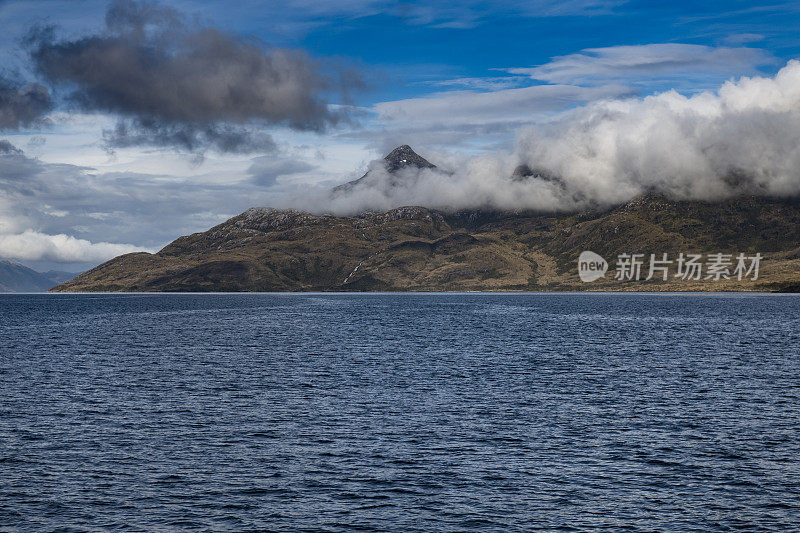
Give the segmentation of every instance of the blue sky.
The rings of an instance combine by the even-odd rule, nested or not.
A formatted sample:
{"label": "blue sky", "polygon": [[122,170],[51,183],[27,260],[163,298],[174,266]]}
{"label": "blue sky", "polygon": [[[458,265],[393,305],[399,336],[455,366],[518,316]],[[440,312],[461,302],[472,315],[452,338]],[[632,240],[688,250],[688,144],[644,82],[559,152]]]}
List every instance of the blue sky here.
{"label": "blue sky", "polygon": [[[307,102],[333,106],[297,126],[297,115],[274,116],[275,109],[257,109],[251,120],[241,109],[220,108],[220,115],[202,122],[248,137],[247,147],[227,152],[206,133],[199,145],[175,144],[173,135],[196,127],[199,119],[159,115],[156,129],[142,126],[142,113],[123,99],[135,99],[136,91],[117,94],[104,80],[105,98],[83,107],[75,105],[75,88],[94,98],[98,90],[86,73],[65,73],[32,59],[31,45],[21,43],[32,27],[55,24],[54,46],[106,35],[107,1],[0,0],[0,54],[4,79],[12,81],[15,92],[32,82],[49,92],[53,103],[41,120],[5,126],[0,137],[9,143],[0,165],[0,256],[37,267],[83,269],[119,253],[136,249],[155,250],[182,234],[203,230],[255,204],[280,206],[281,198],[327,188],[362,174],[368,163],[402,142],[437,162],[462,155],[513,150],[519,129],[547,123],[566,111],[599,101],[636,98],[673,89],[687,95],[718,88],[723,82],[743,76],[771,76],[800,53],[800,3],[795,2],[566,0],[562,1],[399,2],[290,0],[285,2],[164,1],[160,3],[189,27],[213,28],[238,43],[251,42],[268,56],[273,48],[306,53],[321,75],[335,78],[328,86],[308,95]],[[130,130],[110,148],[110,133],[122,124]],[[341,104],[347,106],[347,120],[337,119]]]}
{"label": "blue sky", "polygon": [[[577,1],[573,2],[520,2],[521,7],[502,2],[475,2],[473,7],[461,7],[446,3],[430,3],[423,7],[398,4],[384,11],[378,3],[356,2],[351,7],[331,8],[324,14],[307,16],[301,6],[273,20],[273,12],[260,8],[256,2],[243,2],[224,17],[219,17],[219,8],[213,3],[199,13],[234,30],[258,36],[277,45],[301,47],[318,56],[337,56],[358,61],[375,72],[377,80],[372,90],[362,95],[362,103],[417,96],[435,91],[438,87],[429,83],[461,78],[485,78],[503,75],[495,69],[527,67],[546,64],[556,57],[578,53],[585,49],[665,43],[675,43],[723,47],[747,47],[765,50],[779,61],[762,71],[776,71],[780,63],[797,56],[799,48],[796,32],[800,18],[800,3],[764,3],[736,1],[711,2],[631,2]],[[695,76],[696,84],[686,85],[687,90],[713,86],[730,76],[745,74],[720,65],[719,71]],[[644,72],[635,81],[642,85],[644,91],[670,88]]]}

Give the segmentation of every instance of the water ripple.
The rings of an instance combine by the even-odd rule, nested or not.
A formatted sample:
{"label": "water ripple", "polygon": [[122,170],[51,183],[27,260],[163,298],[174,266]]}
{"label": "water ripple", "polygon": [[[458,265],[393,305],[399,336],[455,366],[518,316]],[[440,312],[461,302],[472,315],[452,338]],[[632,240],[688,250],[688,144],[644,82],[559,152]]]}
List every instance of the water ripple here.
{"label": "water ripple", "polygon": [[763,295],[391,295],[3,295],[0,300],[0,531],[173,530],[371,531],[692,530],[784,530],[800,528],[800,361],[796,347],[800,334],[800,298]]}

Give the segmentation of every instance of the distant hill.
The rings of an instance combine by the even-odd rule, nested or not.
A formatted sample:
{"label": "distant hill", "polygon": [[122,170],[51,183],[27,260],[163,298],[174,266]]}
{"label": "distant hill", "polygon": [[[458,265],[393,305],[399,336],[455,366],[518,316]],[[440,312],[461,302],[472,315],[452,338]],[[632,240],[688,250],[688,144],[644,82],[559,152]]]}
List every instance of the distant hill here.
{"label": "distant hill", "polygon": [[42,275],[56,284],[60,284],[70,280],[79,274],[72,272],[60,271],[54,270],[50,270],[42,273]]}
{"label": "distant hill", "polygon": [[15,262],[4,260],[0,260],[0,292],[44,292],[51,288],[72,278],[76,274],[54,271],[49,271],[45,273],[41,273]]}
{"label": "distant hill", "polygon": [[[800,200],[748,196],[721,202],[675,201],[656,196],[644,196],[610,209],[561,214],[525,212],[469,211],[446,213],[420,207],[402,207],[383,213],[369,213],[348,217],[314,215],[298,211],[253,208],[205,232],[178,238],[156,254],[138,253],[120,256],[52,289],[56,291],[323,291],[478,290],[800,290]],[[641,254],[646,263],[652,253],[661,258],[665,252],[675,261],[680,253],[763,255],[758,279],[680,279],[670,274],[667,281],[656,275],[650,281],[614,280],[615,263],[620,254]],[[404,145],[388,154],[383,164],[392,179],[379,182],[381,186],[392,186],[393,179],[404,179],[403,167],[436,168]],[[607,276],[585,284],[578,277],[578,257],[585,249],[601,255],[609,264]],[[509,179],[522,180],[543,173],[521,165]],[[335,190],[359,187],[375,177],[370,173]],[[649,265],[642,266],[642,279],[647,275]]]}

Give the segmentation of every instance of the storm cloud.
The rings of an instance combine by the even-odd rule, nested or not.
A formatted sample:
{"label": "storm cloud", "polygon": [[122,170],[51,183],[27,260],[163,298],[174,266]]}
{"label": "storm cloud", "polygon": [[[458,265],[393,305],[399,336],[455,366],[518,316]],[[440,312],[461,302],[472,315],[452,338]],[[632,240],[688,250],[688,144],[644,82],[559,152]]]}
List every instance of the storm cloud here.
{"label": "storm cloud", "polygon": [[17,130],[23,127],[37,124],[42,122],[46,113],[52,108],[51,98],[48,89],[40,84],[32,83],[23,84],[0,76],[0,130]]}
{"label": "storm cloud", "polygon": [[321,131],[343,119],[343,111],[332,110],[323,96],[336,88],[346,90],[361,83],[352,73],[338,75],[301,51],[268,47],[257,40],[231,35],[187,17],[175,10],[151,1],[117,0],[107,9],[105,30],[98,34],[72,40],[58,40],[52,27],[32,30],[27,40],[32,59],[39,73],[52,85],[68,89],[70,100],[82,110],[109,112],[121,117],[117,127],[104,136],[110,148],[136,144],[169,145],[191,151],[213,148],[221,152],[269,151],[274,147],[267,135],[253,136],[253,126],[277,125],[305,131]]}

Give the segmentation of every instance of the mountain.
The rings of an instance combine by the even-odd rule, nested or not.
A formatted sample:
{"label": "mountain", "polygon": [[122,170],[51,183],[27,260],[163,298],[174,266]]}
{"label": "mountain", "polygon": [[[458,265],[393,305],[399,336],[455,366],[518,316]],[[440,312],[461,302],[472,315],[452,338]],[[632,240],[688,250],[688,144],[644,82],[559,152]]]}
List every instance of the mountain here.
{"label": "mountain", "polygon": [[[654,196],[644,196],[612,209],[567,214],[513,213],[490,211],[439,212],[421,207],[403,207],[383,213],[369,213],[348,217],[314,215],[298,211],[253,208],[205,232],[180,237],[156,254],[138,253],[119,256],[53,289],[57,291],[283,291],[510,290],[800,290],[800,200],[746,197],[720,202],[674,201]],[[674,260],[680,252],[762,255],[758,279],[684,280],[670,276],[669,280],[631,281],[614,279],[613,266],[620,254],[668,254]],[[579,280],[577,269],[578,256],[587,249],[607,259],[611,273],[589,284]]]}
{"label": "mountain", "polygon": [[54,271],[50,271],[46,273],[41,273],[17,263],[5,260],[0,260],[0,292],[44,292],[51,288],[72,278],[75,274]]}
{"label": "mountain", "polygon": [[[417,154],[409,145],[403,145],[393,150],[382,159],[382,165],[390,177],[389,181],[386,185],[390,187],[398,185],[399,181],[405,178],[400,171],[406,168],[421,169],[434,169],[438,167]],[[371,169],[360,178],[336,187],[332,191],[334,195],[344,193],[360,186],[371,185],[379,178],[376,174],[374,170]]]}
{"label": "mountain", "polygon": [[60,284],[70,280],[79,274],[76,273],[63,271],[50,270],[41,274],[46,278],[51,281],[55,285]]}

